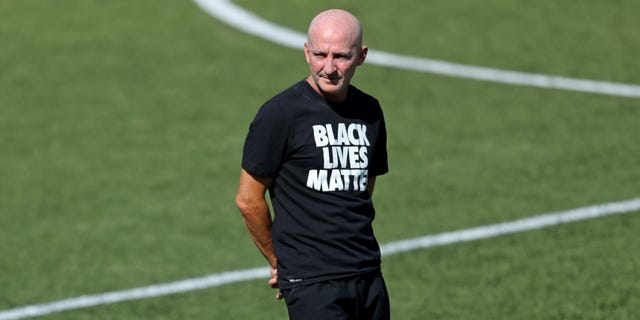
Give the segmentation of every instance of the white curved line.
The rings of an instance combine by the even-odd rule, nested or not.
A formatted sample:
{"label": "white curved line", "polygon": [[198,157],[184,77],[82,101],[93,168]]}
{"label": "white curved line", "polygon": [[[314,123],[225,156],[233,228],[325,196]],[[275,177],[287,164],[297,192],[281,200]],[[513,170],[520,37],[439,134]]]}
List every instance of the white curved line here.
{"label": "white curved line", "polygon": [[[367,63],[403,69],[450,76],[510,84],[577,91],[627,97],[640,97],[640,85],[573,78],[515,71],[461,64],[439,60],[407,56],[376,50],[370,50],[367,59]],[[242,31],[290,48],[301,49],[306,39],[306,35],[278,25],[262,18],[236,5],[231,0],[193,0],[206,12],[224,22]]]}
{"label": "white curved line", "polygon": [[[494,237],[502,235],[549,227],[561,224],[596,218],[609,215],[626,214],[640,210],[640,198],[623,201],[608,203],[558,212],[554,212],[517,220],[456,231],[392,242],[382,245],[381,250],[384,256],[425,248]],[[0,320],[16,320],[59,312],[121,302],[161,296],[203,289],[234,283],[264,278],[268,278],[270,274],[268,266],[218,273],[206,276],[144,287],[92,295],[88,295],[52,302],[21,307],[0,312]]]}

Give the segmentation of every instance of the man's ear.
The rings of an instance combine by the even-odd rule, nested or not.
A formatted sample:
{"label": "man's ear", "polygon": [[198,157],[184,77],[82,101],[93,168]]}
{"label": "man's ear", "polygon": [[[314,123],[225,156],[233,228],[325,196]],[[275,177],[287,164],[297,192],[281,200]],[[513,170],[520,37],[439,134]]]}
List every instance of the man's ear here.
{"label": "man's ear", "polygon": [[305,58],[307,63],[310,64],[310,47],[308,41],[305,41],[304,46],[304,50]]}
{"label": "man's ear", "polygon": [[362,46],[361,51],[359,57],[358,66],[362,65],[366,59],[366,58],[368,51],[368,47],[366,46]]}

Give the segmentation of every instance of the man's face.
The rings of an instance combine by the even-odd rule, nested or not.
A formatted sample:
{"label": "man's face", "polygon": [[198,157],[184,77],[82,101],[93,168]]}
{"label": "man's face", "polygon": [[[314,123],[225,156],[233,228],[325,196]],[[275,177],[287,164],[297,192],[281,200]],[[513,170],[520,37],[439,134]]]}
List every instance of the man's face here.
{"label": "man's face", "polygon": [[305,44],[305,56],[310,68],[310,83],[315,90],[331,101],[341,102],[346,98],[348,86],[356,70],[364,61],[367,51],[367,47],[358,47],[353,45],[353,41],[347,36],[342,36],[334,34],[313,39]]}

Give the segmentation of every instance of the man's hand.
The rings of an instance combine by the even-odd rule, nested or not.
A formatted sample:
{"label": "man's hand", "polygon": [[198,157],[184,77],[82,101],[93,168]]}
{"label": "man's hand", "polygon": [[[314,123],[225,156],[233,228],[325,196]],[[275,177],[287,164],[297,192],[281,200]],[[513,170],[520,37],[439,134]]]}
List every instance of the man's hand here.
{"label": "man's hand", "polygon": [[278,292],[275,297],[276,300],[280,300],[284,297],[283,296],[279,289],[277,280],[277,268],[272,266],[270,269],[271,277],[268,282],[271,287],[275,289],[278,289]]}

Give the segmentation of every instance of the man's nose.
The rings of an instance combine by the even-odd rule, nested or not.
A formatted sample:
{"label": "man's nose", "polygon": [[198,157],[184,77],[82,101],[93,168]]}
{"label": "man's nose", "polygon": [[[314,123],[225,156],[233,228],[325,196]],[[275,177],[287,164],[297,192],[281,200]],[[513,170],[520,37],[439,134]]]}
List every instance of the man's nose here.
{"label": "man's nose", "polygon": [[323,71],[327,74],[331,74],[335,72],[336,70],[336,65],[334,59],[330,58],[327,58],[324,65],[324,69]]}

